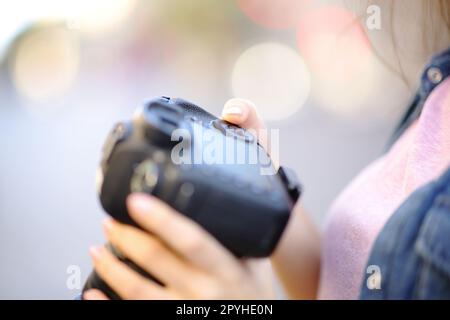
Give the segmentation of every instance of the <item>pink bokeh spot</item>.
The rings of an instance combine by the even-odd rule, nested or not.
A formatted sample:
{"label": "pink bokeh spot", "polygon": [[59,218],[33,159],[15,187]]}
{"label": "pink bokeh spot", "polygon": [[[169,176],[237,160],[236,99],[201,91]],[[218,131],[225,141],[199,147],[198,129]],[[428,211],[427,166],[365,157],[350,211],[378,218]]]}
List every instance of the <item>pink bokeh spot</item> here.
{"label": "pink bokeh spot", "polygon": [[299,50],[308,65],[315,76],[329,80],[333,80],[340,81],[353,79],[363,72],[370,58],[371,48],[367,35],[361,25],[353,13],[340,7],[330,6],[319,8],[304,15],[298,25],[297,37]]}
{"label": "pink bokeh spot", "polygon": [[274,29],[287,29],[296,27],[302,15],[312,7],[312,0],[236,0],[239,7],[252,21],[261,26]]}

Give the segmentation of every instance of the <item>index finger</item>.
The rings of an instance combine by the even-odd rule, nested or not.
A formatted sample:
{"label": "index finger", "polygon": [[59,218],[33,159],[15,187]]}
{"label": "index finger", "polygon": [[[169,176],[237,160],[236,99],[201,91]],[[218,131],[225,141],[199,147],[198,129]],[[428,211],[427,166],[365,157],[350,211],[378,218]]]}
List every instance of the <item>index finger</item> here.
{"label": "index finger", "polygon": [[158,237],[179,254],[198,267],[207,271],[213,271],[222,275],[229,274],[230,272],[241,270],[237,267],[236,258],[218,242],[215,238],[193,221],[181,214],[177,212],[168,205],[155,197],[144,194],[131,194],[126,201],[132,218],[142,227]]}

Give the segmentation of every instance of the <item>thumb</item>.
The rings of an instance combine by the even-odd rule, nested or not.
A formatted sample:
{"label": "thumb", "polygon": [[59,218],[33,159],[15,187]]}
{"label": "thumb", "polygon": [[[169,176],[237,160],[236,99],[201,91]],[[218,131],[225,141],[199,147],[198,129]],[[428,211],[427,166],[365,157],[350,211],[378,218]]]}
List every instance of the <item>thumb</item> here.
{"label": "thumb", "polygon": [[258,113],[255,106],[251,101],[243,99],[238,98],[234,98],[229,100],[225,103],[224,108],[222,112],[222,118],[227,121],[240,126],[247,129],[252,129],[258,131],[265,128],[265,126]]}
{"label": "thumb", "polygon": [[271,156],[275,167],[278,167],[278,156],[270,150],[269,145],[268,132],[265,125],[257,111],[257,109],[253,102],[245,99],[238,98],[234,98],[227,101],[222,112],[222,119],[246,129],[256,136],[259,142]]}

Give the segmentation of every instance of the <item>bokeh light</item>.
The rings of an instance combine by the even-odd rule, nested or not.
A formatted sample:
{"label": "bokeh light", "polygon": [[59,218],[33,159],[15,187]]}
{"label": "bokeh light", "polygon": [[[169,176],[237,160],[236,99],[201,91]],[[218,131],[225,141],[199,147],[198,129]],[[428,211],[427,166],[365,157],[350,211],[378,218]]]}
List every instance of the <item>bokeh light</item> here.
{"label": "bokeh light", "polygon": [[252,100],[257,105],[262,117],[267,120],[280,120],[288,117],[292,115],[304,104],[308,97],[310,90],[310,74],[303,60],[295,50],[287,46],[281,44],[268,42],[256,45],[246,50],[238,59],[234,67],[232,75],[232,89],[235,96]]}
{"label": "bokeh light", "polygon": [[18,43],[14,57],[11,61],[10,69],[12,73],[13,80],[18,91],[23,95],[32,101],[41,102],[59,97],[65,94],[75,80],[77,74],[79,62],[79,49],[77,38],[69,31],[65,29],[54,28],[31,31],[24,36],[23,40]]}
{"label": "bokeh light", "polygon": [[94,1],[84,0],[42,0],[38,1],[28,0],[17,0],[10,2],[0,2],[0,48],[5,45],[11,36],[21,28],[36,21],[43,21],[52,22],[65,20],[69,28],[76,29],[88,35],[98,35],[115,30],[131,15],[137,4],[137,0],[98,0]]}
{"label": "bokeh light", "polygon": [[259,25],[270,28],[279,29],[286,29],[295,27],[303,14],[312,7],[312,0],[236,0],[238,5],[245,14],[253,21]]}
{"label": "bokeh light", "polygon": [[369,101],[378,80],[383,67],[376,58],[373,53],[367,36],[359,21],[352,12],[342,8],[333,6],[325,6],[305,14],[299,23],[297,36],[299,49],[311,71],[314,90],[313,97],[322,107],[344,116],[352,116],[358,113],[368,111],[363,108],[370,106]]}
{"label": "bokeh light", "polygon": [[[0,14],[0,57],[2,59],[3,53],[13,40],[16,35],[21,29],[25,28],[30,21],[26,18],[22,16],[14,14]],[[3,2],[0,6],[0,11],[3,9],[6,2]]]}

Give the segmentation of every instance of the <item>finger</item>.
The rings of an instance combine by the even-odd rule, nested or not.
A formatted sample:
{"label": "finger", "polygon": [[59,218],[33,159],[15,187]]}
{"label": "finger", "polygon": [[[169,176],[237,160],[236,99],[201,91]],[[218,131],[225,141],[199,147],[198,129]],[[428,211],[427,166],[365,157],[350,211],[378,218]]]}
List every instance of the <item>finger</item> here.
{"label": "finger", "polygon": [[243,264],[245,265],[249,272],[249,276],[253,277],[257,280],[256,282],[260,285],[263,292],[269,292],[273,295],[275,295],[275,287],[274,289],[275,280],[274,273],[272,268],[271,263],[269,258],[252,258],[243,260]]}
{"label": "finger", "polygon": [[171,250],[160,241],[153,236],[143,231],[136,228],[119,223],[111,219],[106,219],[103,224],[108,240],[123,254],[153,276],[167,285],[177,287],[184,287],[192,282],[192,276],[195,271],[191,268],[181,259],[171,252]]}
{"label": "finger", "polygon": [[101,278],[123,299],[165,299],[170,298],[164,288],[150,280],[145,278],[137,273],[120,261],[114,256],[104,247],[93,247],[90,251],[93,261],[95,269]]}
{"label": "finger", "polygon": [[217,274],[225,275],[231,272],[240,272],[236,258],[228,251],[214,238],[197,224],[174,210],[169,206],[157,198],[144,194],[133,194],[128,197],[127,202],[128,208],[132,217],[140,226],[159,237],[168,245],[190,262],[206,271],[213,272]]}
{"label": "finger", "polygon": [[252,134],[257,138],[259,143],[271,157],[272,163],[276,170],[279,166],[278,152],[273,152],[277,150],[271,150],[273,146],[273,140],[270,144],[269,132],[257,111],[256,106],[249,100],[238,98],[234,98],[227,101],[222,112],[222,118],[227,121],[235,124],[247,129]]}
{"label": "finger", "polygon": [[227,121],[231,122],[245,128],[249,129],[260,130],[266,128],[258,113],[255,106],[251,101],[243,99],[238,98],[234,98],[229,100],[225,103],[224,108],[222,112],[222,118]]}
{"label": "finger", "polygon": [[97,289],[91,289],[85,292],[84,291],[83,298],[85,300],[109,300],[109,299],[104,293]]}

